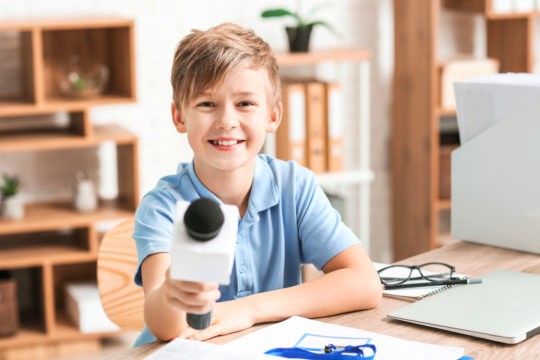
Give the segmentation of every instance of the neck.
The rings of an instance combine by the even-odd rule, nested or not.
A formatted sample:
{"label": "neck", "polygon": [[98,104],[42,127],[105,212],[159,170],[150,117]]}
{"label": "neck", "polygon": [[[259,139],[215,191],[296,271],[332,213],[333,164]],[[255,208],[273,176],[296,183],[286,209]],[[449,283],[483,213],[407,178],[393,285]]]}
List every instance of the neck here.
{"label": "neck", "polygon": [[252,183],[253,182],[255,161],[249,170],[247,172],[245,168],[232,171],[220,171],[212,170],[211,172],[207,172],[203,169],[199,169],[195,162],[195,171],[200,181],[215,195],[226,204],[238,206],[241,218],[247,210],[248,201]]}

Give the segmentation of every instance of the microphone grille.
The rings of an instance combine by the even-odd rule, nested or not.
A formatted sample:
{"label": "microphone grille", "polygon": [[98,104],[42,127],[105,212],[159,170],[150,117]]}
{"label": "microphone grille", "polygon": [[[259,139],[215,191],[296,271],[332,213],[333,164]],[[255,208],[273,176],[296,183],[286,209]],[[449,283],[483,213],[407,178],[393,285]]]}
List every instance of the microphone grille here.
{"label": "microphone grille", "polygon": [[203,241],[207,241],[216,237],[220,230],[224,222],[224,215],[218,203],[211,199],[207,198],[201,198],[192,202],[188,207],[184,215],[184,223],[189,236],[196,240]]}

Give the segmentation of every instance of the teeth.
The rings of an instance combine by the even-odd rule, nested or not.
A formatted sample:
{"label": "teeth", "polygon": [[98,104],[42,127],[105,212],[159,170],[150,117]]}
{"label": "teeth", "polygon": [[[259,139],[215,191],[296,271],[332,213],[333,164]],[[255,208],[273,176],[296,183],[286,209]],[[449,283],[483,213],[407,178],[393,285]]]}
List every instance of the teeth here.
{"label": "teeth", "polygon": [[235,145],[239,142],[236,140],[214,140],[211,142],[215,145],[224,146],[230,146]]}

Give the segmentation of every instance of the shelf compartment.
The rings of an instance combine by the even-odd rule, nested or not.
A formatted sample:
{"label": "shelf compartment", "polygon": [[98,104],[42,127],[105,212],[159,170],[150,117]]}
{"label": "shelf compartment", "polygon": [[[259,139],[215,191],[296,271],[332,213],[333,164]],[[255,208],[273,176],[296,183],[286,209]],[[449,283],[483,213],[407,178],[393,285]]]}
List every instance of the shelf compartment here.
{"label": "shelf compartment", "polygon": [[[65,326],[65,322],[60,314],[66,314],[65,293],[65,286],[69,283],[78,283],[82,282],[93,283],[97,283],[97,270],[96,261],[89,262],[70,264],[54,265],[52,271],[53,275],[54,293],[55,332],[57,329],[58,319],[61,318],[63,319],[59,322]],[[74,331],[79,332],[66,316],[67,323],[72,326]]]}
{"label": "shelf compartment", "polygon": [[33,39],[31,31],[22,31],[9,29],[7,30],[0,30],[0,56],[2,60],[0,67],[0,110],[6,107],[29,105],[33,104],[35,100],[34,85],[33,87],[34,77],[32,43]]}
{"label": "shelf compartment", "polygon": [[[134,67],[130,55],[133,51],[133,41],[132,26],[121,25],[117,26],[111,25],[103,28],[82,28],[44,29],[42,33],[43,45],[43,71],[44,93],[45,102],[59,106],[67,102],[106,101],[107,97],[113,99],[124,98],[128,100],[134,100],[134,85],[133,80]],[[91,66],[96,64],[105,65],[109,71],[109,78],[105,87],[103,94],[94,98],[83,99],[66,96],[62,93],[58,84],[57,75],[59,69],[68,66],[69,59],[77,56],[82,66]],[[118,54],[126,54],[126,56],[118,56]]]}
{"label": "shelf compartment", "polygon": [[0,267],[5,268],[17,268],[31,266],[39,266],[51,262],[66,262],[83,259],[95,258],[96,254],[91,254],[89,250],[90,246],[90,228],[86,227],[76,228],[71,228],[67,227],[62,230],[50,231],[41,231],[0,235]]}
{"label": "shelf compartment", "polygon": [[487,20],[487,54],[489,58],[497,59],[500,63],[500,72],[504,73],[509,72],[533,72],[534,68],[534,54],[528,49],[534,49],[534,29],[535,23],[532,17],[498,20]]}
{"label": "shelf compartment", "polygon": [[127,208],[120,201],[116,207],[101,207],[93,211],[84,213],[74,210],[71,204],[67,202],[54,202],[52,203],[39,203],[27,205],[24,219],[15,221],[2,219],[0,221],[0,235],[7,234],[13,234],[40,231],[52,231],[56,229],[73,228],[85,227],[95,222],[106,220],[119,219],[133,215],[133,208]]}
{"label": "shelf compartment", "polygon": [[50,150],[72,149],[94,147],[105,141],[111,140],[120,145],[137,144],[137,136],[117,125],[104,125],[102,126],[96,126],[90,131],[94,136],[78,136],[71,133],[35,133],[11,135],[2,135],[0,132],[0,153],[5,152],[27,151]]}
{"label": "shelf compartment", "polygon": [[[57,265],[53,267],[54,288],[55,320],[54,333],[50,334],[53,336],[58,336],[64,339],[71,337],[76,338],[83,335],[76,326],[67,315],[65,300],[66,300],[65,286],[70,283],[97,283],[97,269],[96,260],[84,263]],[[117,333],[117,331],[106,331],[102,332],[94,333],[84,335],[93,335],[97,337],[109,334]]]}
{"label": "shelf compartment", "polygon": [[[14,278],[17,284],[17,302],[19,317],[19,327],[15,335],[0,338],[0,349],[17,345],[30,344],[46,335],[44,314],[43,289],[43,270],[39,267],[31,267],[22,269],[10,269],[11,276]],[[5,269],[1,264],[0,268]]]}
{"label": "shelf compartment", "polygon": [[55,137],[62,136],[67,136],[92,137],[92,129],[88,115],[88,111],[84,110],[79,111],[59,112],[52,113],[50,112],[36,112],[32,114],[4,116],[6,115],[0,115],[0,138],[10,138],[24,136],[51,136]]}
{"label": "shelf compartment", "polygon": [[514,19],[534,16],[538,12],[532,8],[530,11],[517,11],[510,9],[507,11],[494,11],[493,6],[493,0],[444,0],[443,7],[450,9],[471,12],[483,14],[486,18],[495,20],[496,19]]}

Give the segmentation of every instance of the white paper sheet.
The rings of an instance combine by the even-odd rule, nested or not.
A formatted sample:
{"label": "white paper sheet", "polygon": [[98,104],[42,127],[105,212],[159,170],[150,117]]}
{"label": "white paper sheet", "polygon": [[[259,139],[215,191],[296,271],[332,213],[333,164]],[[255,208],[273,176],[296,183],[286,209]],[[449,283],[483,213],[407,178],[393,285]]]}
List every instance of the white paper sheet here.
{"label": "white paper sheet", "polygon": [[457,106],[457,119],[461,145],[465,144],[490,128],[503,121],[512,121],[517,118],[532,117],[536,120],[540,109],[538,98],[540,94],[540,74],[518,73],[506,73],[475,77],[453,83]]}
{"label": "white paper sheet", "polygon": [[176,338],[149,356],[144,359],[149,360],[213,360],[217,359],[224,360],[268,360],[277,359],[273,356],[251,354],[246,351],[241,351],[237,353],[233,350],[229,350],[219,345],[206,342],[202,342]]}
{"label": "white paper sheet", "polygon": [[444,360],[456,360],[464,355],[464,348],[435,345],[414,341],[410,341],[353,328],[321,322],[295,316],[284,321],[251,333],[221,346],[225,349],[237,353],[249,352],[255,354],[261,354],[273,348],[298,346],[299,344],[306,343],[306,338],[309,338],[309,347],[317,347],[322,348],[330,343],[337,345],[359,345],[367,343],[375,344],[377,350],[375,360],[382,360],[392,359],[401,360],[409,359]]}

